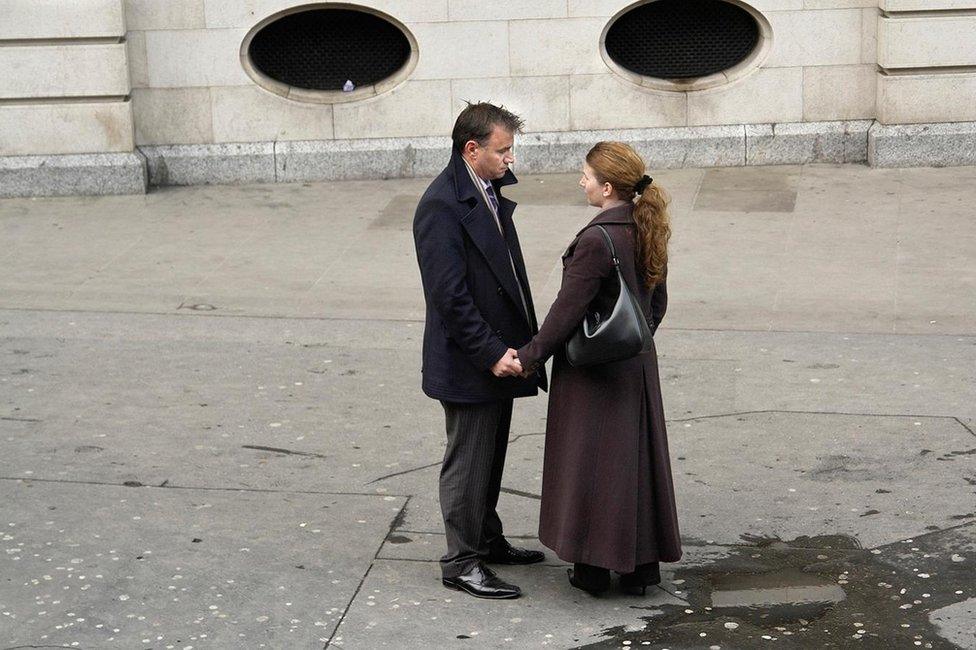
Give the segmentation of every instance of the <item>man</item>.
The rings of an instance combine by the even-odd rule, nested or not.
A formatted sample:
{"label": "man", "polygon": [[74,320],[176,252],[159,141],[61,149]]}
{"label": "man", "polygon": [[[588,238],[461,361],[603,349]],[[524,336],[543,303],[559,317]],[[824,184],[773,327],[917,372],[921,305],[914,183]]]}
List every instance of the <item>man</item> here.
{"label": "man", "polygon": [[543,561],[544,553],[513,547],[507,542],[496,510],[509,433],[514,398],[534,395],[547,385],[544,370],[524,377],[514,350],[528,342],[538,330],[523,258],[512,217],[516,203],[500,196],[501,187],[518,182],[508,167],[514,162],[514,134],[521,132],[522,119],[506,110],[488,103],[469,104],[460,114],[453,129],[451,162],[429,187],[419,203],[414,220],[414,236],[426,302],[426,318],[423,349],[423,390],[428,396],[441,401],[446,415],[447,445],[440,476],[439,494],[449,550],[441,559],[443,585],[483,598],[518,598],[521,589],[498,578],[485,564],[528,564]]}

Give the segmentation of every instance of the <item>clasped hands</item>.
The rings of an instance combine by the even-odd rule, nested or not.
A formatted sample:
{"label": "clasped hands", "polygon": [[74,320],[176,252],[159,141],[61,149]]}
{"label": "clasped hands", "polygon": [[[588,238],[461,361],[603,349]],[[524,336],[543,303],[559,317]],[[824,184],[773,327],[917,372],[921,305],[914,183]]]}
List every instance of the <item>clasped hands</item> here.
{"label": "clasped hands", "polygon": [[501,378],[519,376],[526,379],[530,374],[524,370],[520,361],[517,356],[517,351],[509,347],[504,356],[491,367],[491,371],[494,376]]}

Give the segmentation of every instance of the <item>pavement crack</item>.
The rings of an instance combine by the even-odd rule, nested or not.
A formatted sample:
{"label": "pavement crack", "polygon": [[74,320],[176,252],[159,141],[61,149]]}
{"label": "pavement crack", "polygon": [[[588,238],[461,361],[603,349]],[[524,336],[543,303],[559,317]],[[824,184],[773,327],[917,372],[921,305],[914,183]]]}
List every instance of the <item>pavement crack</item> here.
{"label": "pavement crack", "polygon": [[783,414],[798,415],[827,415],[873,417],[913,418],[949,419],[955,421],[971,433],[976,434],[957,417],[946,415],[936,415],[928,414],[924,415],[907,413],[866,413],[831,411],[793,410],[783,409],[765,409],[758,410],[741,411],[713,414],[684,418],[667,419],[667,423],[680,422],[690,422],[698,420],[714,419],[728,417],[744,415]]}
{"label": "pavement crack", "polygon": [[413,318],[387,318],[357,317],[276,315],[260,314],[239,314],[210,312],[184,311],[180,312],[162,311],[143,311],[100,309],[70,309],[2,306],[0,312],[52,313],[73,314],[144,316],[186,318],[229,318],[243,320],[292,321],[373,323],[408,323],[423,324],[425,320]]}
{"label": "pavement crack", "polygon": [[309,457],[314,457],[324,459],[328,458],[326,455],[312,452],[306,452],[274,447],[258,445],[242,445],[242,448],[247,449],[272,452],[276,453]]}
{"label": "pavement crack", "polygon": [[519,434],[509,439],[509,444],[512,444],[523,438],[528,437],[545,436],[545,432],[536,432],[532,433]]}
{"label": "pavement crack", "polygon": [[957,417],[954,417],[958,424],[968,431],[972,435],[976,436],[976,432],[967,424],[961,419]]}
{"label": "pavement crack", "polygon": [[398,512],[391,522],[390,526],[387,533],[383,538],[376,550],[369,566],[360,581],[331,634],[325,644],[324,649],[329,648],[359,593],[368,576],[386,543],[386,539],[394,532],[396,526],[400,525],[405,517],[409,503],[411,497],[408,496]]}
{"label": "pavement crack", "polygon": [[0,476],[0,481],[7,481],[25,483],[49,483],[73,485],[86,485],[123,488],[130,489],[137,487],[143,489],[160,489],[194,491],[266,493],[273,494],[301,494],[335,496],[395,497],[409,499],[412,495],[384,493],[330,491],[318,490],[298,490],[242,487],[186,486],[168,484],[168,479],[158,486],[140,484],[139,486],[127,485],[123,483],[61,479],[53,479],[29,477],[18,477]]}
{"label": "pavement crack", "polygon": [[509,488],[505,487],[501,487],[500,492],[537,500],[541,500],[541,495]]}
{"label": "pavement crack", "polygon": [[398,476],[400,476],[427,469],[441,464],[441,460],[436,462],[418,467],[382,476],[366,483],[364,485],[370,485]]}

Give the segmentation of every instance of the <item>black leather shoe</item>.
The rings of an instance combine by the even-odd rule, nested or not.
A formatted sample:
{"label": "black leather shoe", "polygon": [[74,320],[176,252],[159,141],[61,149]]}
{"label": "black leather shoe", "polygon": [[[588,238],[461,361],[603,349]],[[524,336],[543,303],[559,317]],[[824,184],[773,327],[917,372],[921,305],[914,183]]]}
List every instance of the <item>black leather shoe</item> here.
{"label": "black leather shoe", "polygon": [[514,547],[506,541],[501,545],[497,546],[490,551],[486,559],[487,562],[496,564],[517,565],[524,565],[542,562],[545,558],[545,554],[539,551]]}
{"label": "black leather shoe", "polygon": [[453,578],[442,578],[442,584],[446,587],[456,590],[463,591],[479,598],[492,599],[513,599],[521,596],[521,591],[519,587],[505,582],[488,568],[478,564],[466,573]]}

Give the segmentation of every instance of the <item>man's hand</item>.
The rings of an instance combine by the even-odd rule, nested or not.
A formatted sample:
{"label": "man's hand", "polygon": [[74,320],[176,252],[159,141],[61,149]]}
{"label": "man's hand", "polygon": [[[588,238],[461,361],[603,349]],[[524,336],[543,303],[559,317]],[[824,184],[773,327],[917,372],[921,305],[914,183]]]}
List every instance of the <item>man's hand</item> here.
{"label": "man's hand", "polygon": [[523,371],[522,366],[517,357],[516,350],[509,348],[503,357],[492,366],[491,371],[493,375],[500,378],[504,377],[517,376],[522,375]]}

